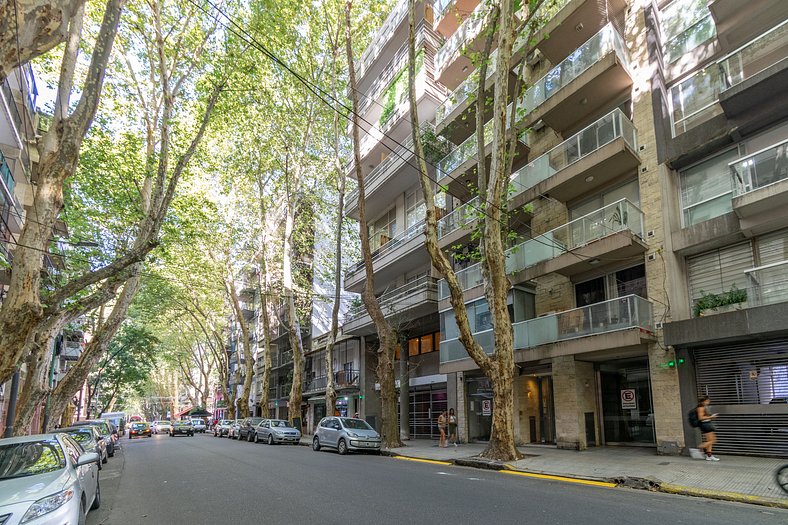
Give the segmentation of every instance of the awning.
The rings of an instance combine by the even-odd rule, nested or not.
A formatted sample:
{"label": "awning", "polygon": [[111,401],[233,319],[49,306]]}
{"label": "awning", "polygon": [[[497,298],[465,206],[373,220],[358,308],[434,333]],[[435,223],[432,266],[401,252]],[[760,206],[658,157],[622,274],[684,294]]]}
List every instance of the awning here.
{"label": "awning", "polygon": [[190,412],[193,408],[191,406],[179,412],[174,415],[175,418],[180,418]]}
{"label": "awning", "polygon": [[205,408],[195,408],[197,409],[192,409],[189,413],[189,415],[196,417],[207,417],[212,416],[212,414],[204,409]]}

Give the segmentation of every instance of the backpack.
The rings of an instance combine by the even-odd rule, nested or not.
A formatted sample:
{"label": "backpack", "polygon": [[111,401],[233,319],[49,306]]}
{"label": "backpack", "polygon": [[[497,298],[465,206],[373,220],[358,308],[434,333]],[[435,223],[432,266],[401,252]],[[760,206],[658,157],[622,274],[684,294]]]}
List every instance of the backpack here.
{"label": "backpack", "polygon": [[693,408],[688,414],[688,421],[689,423],[692,427],[696,428],[700,426],[700,422],[698,417],[697,408]]}

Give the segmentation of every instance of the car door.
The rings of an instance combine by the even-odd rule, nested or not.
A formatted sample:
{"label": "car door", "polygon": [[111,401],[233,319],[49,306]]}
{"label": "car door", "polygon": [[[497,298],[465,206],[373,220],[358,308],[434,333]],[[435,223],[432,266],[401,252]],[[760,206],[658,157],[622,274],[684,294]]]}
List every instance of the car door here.
{"label": "car door", "polygon": [[328,446],[333,447],[337,447],[337,436],[338,434],[337,429],[339,426],[339,421],[335,418],[331,418],[326,420],[324,428],[324,438],[325,439],[321,438],[321,442]]}
{"label": "car door", "polygon": [[66,452],[79,480],[79,484],[86,493],[87,509],[95,496],[97,485],[97,464],[92,464],[77,466],[79,456],[84,453],[84,449],[69,436],[63,435],[63,441]]}
{"label": "car door", "polygon": [[266,441],[271,431],[270,420],[265,420],[260,423],[258,430],[258,433],[261,441]]}

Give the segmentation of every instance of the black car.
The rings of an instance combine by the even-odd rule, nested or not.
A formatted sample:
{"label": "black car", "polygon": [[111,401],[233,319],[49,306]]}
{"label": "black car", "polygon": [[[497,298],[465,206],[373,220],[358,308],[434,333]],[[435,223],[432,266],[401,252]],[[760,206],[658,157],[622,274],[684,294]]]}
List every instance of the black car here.
{"label": "black car", "polygon": [[242,420],[238,429],[237,440],[245,439],[250,442],[254,442],[255,438],[257,424],[258,425],[265,419],[260,417],[250,417]]}
{"label": "black car", "polygon": [[170,436],[174,437],[178,435],[194,436],[194,428],[190,420],[178,420],[173,422],[172,427],[170,431]]}

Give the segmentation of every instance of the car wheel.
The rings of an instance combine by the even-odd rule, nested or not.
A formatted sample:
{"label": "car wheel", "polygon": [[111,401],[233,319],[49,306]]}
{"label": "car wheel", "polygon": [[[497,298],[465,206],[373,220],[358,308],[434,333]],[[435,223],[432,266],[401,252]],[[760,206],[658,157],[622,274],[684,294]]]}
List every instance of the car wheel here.
{"label": "car wheel", "polygon": [[247,440],[249,443],[253,442],[253,433],[251,432],[249,432],[247,436]]}
{"label": "car wheel", "polygon": [[269,445],[273,445],[274,444],[274,440],[272,434],[269,434],[267,441],[268,446]]}
{"label": "car wheel", "polygon": [[255,436],[254,441],[256,444],[260,442],[259,438],[259,434],[256,433]]}
{"label": "car wheel", "polygon": [[313,439],[312,443],[312,447],[314,451],[319,451],[321,448],[318,436],[315,436]]}
{"label": "car wheel", "polygon": [[348,453],[347,445],[344,439],[340,439],[338,443],[337,450],[340,455],[344,455]]}
{"label": "car wheel", "polygon": [[85,525],[86,523],[86,515],[85,508],[84,495],[82,500],[81,498],[79,510],[78,525]]}
{"label": "car wheel", "polygon": [[95,510],[99,508],[100,508],[101,502],[101,496],[100,483],[98,479],[97,478],[96,492],[94,500],[90,508],[91,510]]}

